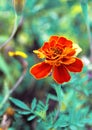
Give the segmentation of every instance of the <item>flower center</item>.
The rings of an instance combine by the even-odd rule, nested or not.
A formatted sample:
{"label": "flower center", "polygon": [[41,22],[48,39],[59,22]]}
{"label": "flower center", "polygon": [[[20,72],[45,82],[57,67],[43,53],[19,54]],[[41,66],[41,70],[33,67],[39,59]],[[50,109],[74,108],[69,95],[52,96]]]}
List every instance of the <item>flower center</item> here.
{"label": "flower center", "polygon": [[52,65],[60,66],[58,65],[62,64],[60,62],[60,58],[62,55],[62,50],[58,48],[53,47],[53,48],[48,49],[46,52],[46,62]]}

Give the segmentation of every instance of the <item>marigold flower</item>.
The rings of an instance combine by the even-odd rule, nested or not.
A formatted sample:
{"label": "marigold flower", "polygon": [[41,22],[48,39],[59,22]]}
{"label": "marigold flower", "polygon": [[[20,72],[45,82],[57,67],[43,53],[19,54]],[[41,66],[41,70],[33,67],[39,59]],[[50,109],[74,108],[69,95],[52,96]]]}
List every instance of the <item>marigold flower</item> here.
{"label": "marigold flower", "polygon": [[38,57],[43,59],[44,57],[44,61],[35,65],[34,66],[30,68],[30,73],[37,79],[41,79],[46,77],[50,75],[51,73],[53,78],[58,84],[64,83],[62,82],[67,82],[69,81],[71,77],[69,73],[69,71],[72,72],[80,72],[82,70],[83,66],[83,65],[82,61],[78,58],[75,57],[76,52],[76,48],[73,47],[73,43],[74,44],[71,40],[69,40],[64,37],[55,36],[51,36],[48,42],[45,42],[43,46],[39,49],[38,50],[34,50],[34,53],[36,53]]}
{"label": "marigold flower", "polygon": [[18,51],[12,52],[14,51],[10,51],[8,52],[9,56],[13,57],[14,56],[19,56],[23,58],[27,58],[27,54],[23,53],[25,52]]}

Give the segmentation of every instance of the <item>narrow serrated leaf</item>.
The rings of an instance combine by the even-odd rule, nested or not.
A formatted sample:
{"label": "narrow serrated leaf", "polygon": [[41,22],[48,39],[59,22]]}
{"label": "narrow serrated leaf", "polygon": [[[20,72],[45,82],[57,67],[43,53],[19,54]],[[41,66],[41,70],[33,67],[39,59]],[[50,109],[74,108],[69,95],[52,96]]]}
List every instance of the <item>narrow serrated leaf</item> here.
{"label": "narrow serrated leaf", "polygon": [[16,106],[25,110],[30,110],[30,108],[23,102],[15,98],[9,97],[11,98],[9,98],[11,102],[15,104]]}
{"label": "narrow serrated leaf", "polygon": [[37,101],[36,98],[34,98],[31,105],[31,109],[34,110],[36,106]]}
{"label": "narrow serrated leaf", "polygon": [[58,99],[55,95],[51,94],[48,95],[49,99],[51,99],[55,101],[58,101]]}
{"label": "narrow serrated leaf", "polygon": [[33,113],[30,111],[18,111],[19,114],[23,115],[27,115]]}
{"label": "narrow serrated leaf", "polygon": [[33,115],[31,116],[26,120],[30,121],[32,120],[37,116]]}

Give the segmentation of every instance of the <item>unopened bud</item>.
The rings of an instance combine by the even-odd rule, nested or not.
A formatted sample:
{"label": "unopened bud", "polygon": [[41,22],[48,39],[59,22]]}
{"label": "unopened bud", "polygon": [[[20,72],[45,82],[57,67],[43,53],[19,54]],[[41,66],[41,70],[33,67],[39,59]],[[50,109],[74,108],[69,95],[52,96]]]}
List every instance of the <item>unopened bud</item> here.
{"label": "unopened bud", "polygon": [[5,113],[9,116],[13,116],[15,112],[13,108],[9,107],[8,107]]}
{"label": "unopened bud", "polygon": [[25,3],[26,0],[13,0],[13,5],[17,14],[18,14],[22,13]]}

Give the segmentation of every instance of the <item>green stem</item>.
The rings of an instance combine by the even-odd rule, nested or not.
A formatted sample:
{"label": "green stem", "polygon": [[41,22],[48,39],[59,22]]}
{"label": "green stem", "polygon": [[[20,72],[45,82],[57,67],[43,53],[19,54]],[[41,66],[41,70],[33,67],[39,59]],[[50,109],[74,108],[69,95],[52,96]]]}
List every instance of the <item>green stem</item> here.
{"label": "green stem", "polygon": [[92,62],[92,40],[90,27],[89,22],[86,22],[87,32],[88,32],[88,36],[90,47],[90,59]]}
{"label": "green stem", "polygon": [[55,122],[57,119],[60,113],[60,110],[62,103],[61,101],[63,97],[63,92],[60,84],[59,86],[55,86],[55,90],[58,98],[58,106],[56,115],[53,122]]}
{"label": "green stem", "polygon": [[3,100],[0,104],[0,109],[1,109],[7,100],[9,96],[9,92],[7,95],[6,94]]}
{"label": "green stem", "polygon": [[90,47],[90,59],[92,62],[92,38],[91,33],[89,20],[88,11],[88,0],[80,0],[81,5],[83,14],[84,14],[84,17],[87,29],[88,36]]}
{"label": "green stem", "polygon": [[8,94],[7,92],[7,94],[4,98],[2,102],[0,104],[0,109],[1,109],[8,99],[10,95],[14,92],[23,80],[26,73],[27,68],[24,68],[22,75],[21,75],[15,84],[9,92]]}
{"label": "green stem", "polygon": [[8,39],[3,43],[1,44],[0,49],[0,50],[4,47],[11,41],[15,34],[18,28],[18,27],[23,19],[23,16],[22,16],[18,18],[17,14],[16,13],[15,11],[15,18],[14,22],[15,20],[14,27],[12,33]]}

